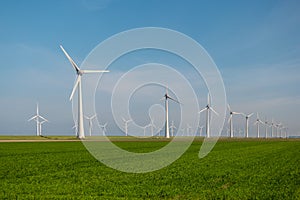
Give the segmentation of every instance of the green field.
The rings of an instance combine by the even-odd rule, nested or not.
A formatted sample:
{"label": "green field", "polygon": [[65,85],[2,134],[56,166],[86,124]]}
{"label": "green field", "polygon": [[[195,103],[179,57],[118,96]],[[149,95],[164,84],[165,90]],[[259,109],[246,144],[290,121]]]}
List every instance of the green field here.
{"label": "green field", "polygon": [[[202,159],[197,158],[202,141],[195,141],[184,155],[171,165],[158,171],[142,174],[123,173],[107,167],[92,157],[80,142],[42,142],[0,143],[0,199],[300,199],[300,140],[233,140],[221,139],[216,145],[212,152],[206,157]],[[138,152],[150,151],[152,149],[156,149],[165,145],[166,141],[120,142],[116,141],[117,145],[128,150]]]}

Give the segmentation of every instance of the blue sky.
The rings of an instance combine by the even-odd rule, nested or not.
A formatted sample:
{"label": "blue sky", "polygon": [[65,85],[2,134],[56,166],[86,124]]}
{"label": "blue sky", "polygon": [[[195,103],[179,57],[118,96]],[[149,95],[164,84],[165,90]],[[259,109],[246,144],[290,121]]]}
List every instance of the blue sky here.
{"label": "blue sky", "polygon": [[45,133],[54,134],[72,134],[72,117],[71,104],[68,100],[73,84],[75,75],[70,65],[59,48],[59,43],[63,45],[79,65],[91,50],[102,41],[115,34],[129,29],[141,27],[162,27],[179,31],[193,38],[203,46],[215,61],[223,77],[226,89],[228,101],[232,108],[244,112],[259,112],[262,117],[273,118],[287,125],[292,135],[300,135],[300,126],[298,122],[298,118],[300,111],[300,26],[299,1],[176,1],[168,0],[164,1],[154,0],[150,1],[92,0],[80,0],[76,1],[0,1],[0,58],[1,62],[0,125],[0,134],[34,134],[35,124],[26,121],[34,114],[36,101],[40,101],[41,113],[52,122],[44,126]]}

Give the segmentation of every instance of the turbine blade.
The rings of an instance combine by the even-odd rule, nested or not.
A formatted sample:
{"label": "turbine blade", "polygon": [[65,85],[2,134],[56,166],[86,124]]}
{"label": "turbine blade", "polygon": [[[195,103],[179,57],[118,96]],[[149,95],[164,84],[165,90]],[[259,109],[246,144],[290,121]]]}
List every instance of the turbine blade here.
{"label": "turbine blade", "polygon": [[252,113],[248,115],[248,118],[252,116],[254,113]]}
{"label": "turbine blade", "polygon": [[206,110],[207,108],[206,107],[204,108],[197,113],[200,113]]}
{"label": "turbine blade", "polygon": [[109,72],[109,70],[81,70],[81,72],[86,74],[91,73],[102,73]]}
{"label": "turbine blade", "polygon": [[76,89],[78,86],[81,80],[81,77],[82,76],[78,75],[76,82],[73,88],[72,92],[70,96],[70,100],[72,100],[74,94]]}
{"label": "turbine blade", "polygon": [[61,44],[60,47],[64,53],[65,55],[68,59],[71,64],[76,71],[78,75],[79,71],[80,73],[80,69],[77,65],[65,50],[62,46]]}
{"label": "turbine blade", "polygon": [[48,120],[41,116],[38,116],[45,121],[49,122],[48,121]]}
{"label": "turbine blade", "polygon": [[210,108],[218,117],[219,115],[211,106]]}
{"label": "turbine blade", "polygon": [[231,109],[228,103],[227,106],[227,107],[230,112],[231,110]]}
{"label": "turbine blade", "polygon": [[178,104],[182,104],[180,102],[176,100],[169,96],[166,97],[178,103]]}
{"label": "turbine blade", "polygon": [[37,115],[34,116],[27,121],[30,121],[37,118]]}
{"label": "turbine blade", "polygon": [[207,99],[207,104],[210,105],[211,104],[210,97],[209,93],[208,92]]}

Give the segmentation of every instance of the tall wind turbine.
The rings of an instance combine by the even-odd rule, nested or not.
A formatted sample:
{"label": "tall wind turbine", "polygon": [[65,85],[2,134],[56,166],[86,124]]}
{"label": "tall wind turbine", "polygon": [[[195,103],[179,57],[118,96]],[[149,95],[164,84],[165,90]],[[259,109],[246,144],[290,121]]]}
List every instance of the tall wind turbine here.
{"label": "tall wind turbine", "polygon": [[171,130],[171,136],[174,137],[174,129],[176,129],[175,124],[174,126],[174,121],[172,121],[171,124],[170,128]]}
{"label": "tall wind turbine", "polygon": [[246,120],[245,129],[245,137],[248,138],[249,136],[249,132],[248,134],[249,128],[249,118],[254,114],[252,113],[247,115],[243,113],[243,117],[244,116]]}
{"label": "tall wind turbine", "polygon": [[257,138],[261,137],[260,136],[260,128],[259,130],[260,126],[259,127],[260,122],[262,125],[263,123],[260,119],[258,113],[257,114],[256,120],[254,124],[258,125],[257,126]]}
{"label": "tall wind turbine", "polygon": [[[36,134],[37,136],[41,136],[41,124],[45,122],[48,122],[48,120],[43,117],[39,114],[39,106],[37,102],[36,113],[37,114],[28,120],[28,121],[35,120],[36,122]],[[40,121],[41,118],[44,121]]]}
{"label": "tall wind turbine", "polygon": [[83,116],[88,120],[89,124],[89,136],[93,135],[92,134],[92,125],[93,127],[92,121],[97,115],[96,114],[90,117],[86,116]]}
{"label": "tall wind turbine", "polygon": [[170,138],[169,129],[170,128],[169,125],[169,119],[168,104],[168,99],[173,100],[175,102],[180,104],[181,103],[168,95],[168,87],[166,87],[166,92],[163,98],[164,100],[165,98],[165,121],[166,119],[165,124],[165,136],[166,138]]}
{"label": "tall wind turbine", "polygon": [[95,73],[99,73],[110,72],[107,70],[81,70],[73,60],[68,54],[62,46],[61,44],[60,46],[61,50],[62,50],[75,70],[77,75],[77,78],[71,94],[70,99],[71,101],[73,98],[73,96],[77,88],[78,90],[78,135],[77,133],[79,139],[85,138],[84,132],[83,119],[83,113],[82,98],[82,94],[81,79],[82,75],[86,74]]}
{"label": "tall wind turbine", "polygon": [[232,139],[233,135],[233,115],[236,114],[243,114],[241,113],[232,111],[228,103],[227,107],[228,105],[228,111],[229,109],[230,116],[228,120],[228,123],[230,123],[230,136]]}
{"label": "tall wind turbine", "polygon": [[210,98],[209,94],[208,92],[207,101],[207,106],[198,112],[200,113],[206,110],[206,137],[209,138],[210,136],[210,111],[211,111],[217,115],[220,115],[211,107],[210,103],[211,105]]}
{"label": "tall wind turbine", "polygon": [[128,123],[133,121],[131,120],[133,119],[125,120],[126,119],[122,117],[123,123],[124,121],[125,135],[128,136]]}

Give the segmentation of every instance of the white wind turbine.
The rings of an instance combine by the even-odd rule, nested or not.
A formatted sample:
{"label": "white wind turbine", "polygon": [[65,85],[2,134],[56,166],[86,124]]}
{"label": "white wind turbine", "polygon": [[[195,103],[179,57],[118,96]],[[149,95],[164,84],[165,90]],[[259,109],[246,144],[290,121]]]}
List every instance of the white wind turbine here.
{"label": "white wind turbine", "polygon": [[154,128],[156,128],[156,127],[153,122],[153,120],[150,121],[152,122],[148,125],[151,129],[151,134],[153,138],[154,135]]}
{"label": "white wind turbine", "polygon": [[254,124],[258,125],[257,126],[257,138],[261,137],[260,136],[260,128],[259,130],[260,126],[259,127],[260,122],[262,125],[263,123],[260,119],[258,113],[257,114],[256,120]]}
{"label": "white wind turbine", "polygon": [[245,129],[245,137],[248,138],[249,136],[249,118],[254,114],[252,113],[247,115],[243,113],[243,117],[244,116],[246,120]]}
{"label": "white wind turbine", "polygon": [[228,122],[230,125],[230,136],[232,139],[233,135],[233,115],[242,114],[242,113],[232,111],[229,105],[230,104],[227,105],[229,112],[230,116],[228,120]]}
{"label": "white wind turbine", "polygon": [[126,119],[122,117],[122,119],[124,123],[125,135],[128,136],[128,126],[129,122],[132,122],[132,119],[124,120]]}
{"label": "white wind turbine", "polygon": [[280,137],[279,131],[280,127],[282,124],[280,123],[275,125],[276,129],[276,136],[279,137]]}
{"label": "white wind turbine", "polygon": [[107,128],[106,130],[107,122],[103,125],[99,124],[99,125],[102,130],[102,133],[104,137],[106,134]]}
{"label": "white wind turbine", "polygon": [[98,73],[110,72],[107,70],[81,70],[73,60],[68,54],[62,46],[61,44],[60,46],[61,50],[62,50],[75,70],[77,74],[77,78],[71,94],[70,99],[71,101],[73,98],[73,96],[77,88],[78,90],[78,132],[77,137],[81,139],[86,137],[85,136],[84,134],[83,115],[82,96],[81,78],[83,74]]}
{"label": "white wind turbine", "polygon": [[202,135],[202,131],[204,127],[205,126],[198,126],[199,130],[199,134],[200,138]]}
{"label": "white wind turbine", "polygon": [[170,128],[171,130],[171,136],[174,137],[174,131],[176,128],[174,124],[174,120],[173,122],[172,120]]}
{"label": "white wind turbine", "polygon": [[209,138],[210,136],[210,110],[217,115],[220,115],[211,107],[210,96],[208,92],[207,101],[207,106],[198,112],[200,113],[206,110],[206,137]]}
{"label": "white wind turbine", "polygon": [[271,136],[273,139],[274,135],[274,128],[275,126],[273,118],[272,117],[271,125],[270,123],[271,131]]}
{"label": "white wind turbine", "polygon": [[83,116],[88,120],[89,124],[89,136],[93,135],[92,134],[92,129],[93,125],[92,121],[97,115],[96,114],[90,117],[86,116]]}
{"label": "white wind turbine", "polygon": [[163,98],[162,99],[162,100],[165,99],[165,121],[166,119],[165,124],[165,136],[166,138],[170,138],[169,129],[170,128],[169,125],[169,118],[168,103],[168,99],[170,99],[174,101],[175,102],[180,104],[181,103],[168,95],[168,87],[166,87],[166,92]]}
{"label": "white wind turbine", "polygon": [[[28,121],[35,120],[36,122],[36,134],[37,136],[41,136],[41,124],[45,122],[48,122],[48,120],[43,117],[39,114],[39,106],[37,102],[36,115],[29,119]],[[40,121],[41,118],[44,121]]]}
{"label": "white wind turbine", "polygon": [[190,132],[191,134],[190,130],[193,128],[188,124],[187,125],[187,130],[186,128],[187,132],[187,136],[190,136]]}
{"label": "white wind turbine", "polygon": [[268,136],[268,122],[266,117],[264,122],[263,122],[265,125],[265,138],[269,137]]}

